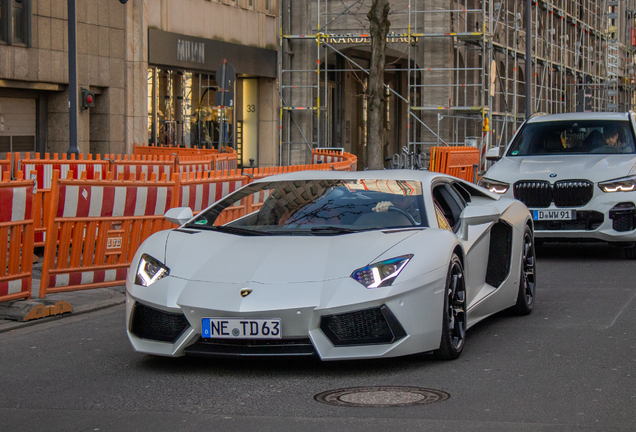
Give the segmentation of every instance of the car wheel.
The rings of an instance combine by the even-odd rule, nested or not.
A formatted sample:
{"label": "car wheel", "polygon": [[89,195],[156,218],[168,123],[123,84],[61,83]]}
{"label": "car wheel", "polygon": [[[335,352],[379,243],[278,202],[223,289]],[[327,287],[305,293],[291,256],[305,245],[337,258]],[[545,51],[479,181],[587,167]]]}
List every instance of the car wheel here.
{"label": "car wheel", "polygon": [[532,232],[530,228],[526,226],[524,234],[522,254],[521,271],[517,301],[512,311],[519,315],[527,315],[531,313],[534,307],[536,291],[536,254],[533,242],[534,241]]}
{"label": "car wheel", "polygon": [[626,258],[632,260],[636,259],[636,244],[633,245],[624,249]]}
{"label": "car wheel", "polygon": [[464,347],[466,330],[466,300],[465,281],[463,275],[463,267],[461,261],[457,255],[453,254],[449,266],[444,294],[444,308],[441,341],[439,350],[434,351],[435,358],[446,360],[451,360],[459,357]]}

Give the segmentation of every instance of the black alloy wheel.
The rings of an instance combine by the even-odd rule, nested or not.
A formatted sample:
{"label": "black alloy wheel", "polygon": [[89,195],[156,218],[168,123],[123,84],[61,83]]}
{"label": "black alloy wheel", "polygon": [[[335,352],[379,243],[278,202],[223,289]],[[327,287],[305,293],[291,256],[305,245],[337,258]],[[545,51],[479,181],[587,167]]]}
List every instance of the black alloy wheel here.
{"label": "black alloy wheel", "polygon": [[451,360],[459,357],[464,347],[466,331],[466,300],[465,281],[463,273],[463,267],[461,261],[457,255],[453,254],[449,265],[444,298],[444,306],[442,335],[439,349],[433,352],[436,358],[444,360]]}
{"label": "black alloy wheel", "polygon": [[527,315],[531,313],[534,307],[536,291],[536,254],[534,244],[533,234],[530,228],[526,225],[524,236],[522,254],[521,271],[517,301],[512,310],[519,315]]}

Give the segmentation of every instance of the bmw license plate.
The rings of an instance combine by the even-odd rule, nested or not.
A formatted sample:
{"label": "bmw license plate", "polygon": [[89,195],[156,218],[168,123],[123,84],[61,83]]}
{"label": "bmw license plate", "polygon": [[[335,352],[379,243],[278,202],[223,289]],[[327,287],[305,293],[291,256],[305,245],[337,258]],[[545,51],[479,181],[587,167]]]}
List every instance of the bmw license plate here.
{"label": "bmw license plate", "polygon": [[202,338],[216,338],[257,339],[281,339],[282,335],[281,319],[243,319],[221,318],[202,318]]}
{"label": "bmw license plate", "polygon": [[557,221],[562,220],[576,220],[576,210],[572,209],[559,209],[557,210],[533,210],[533,220],[537,221],[544,220],[553,220]]}

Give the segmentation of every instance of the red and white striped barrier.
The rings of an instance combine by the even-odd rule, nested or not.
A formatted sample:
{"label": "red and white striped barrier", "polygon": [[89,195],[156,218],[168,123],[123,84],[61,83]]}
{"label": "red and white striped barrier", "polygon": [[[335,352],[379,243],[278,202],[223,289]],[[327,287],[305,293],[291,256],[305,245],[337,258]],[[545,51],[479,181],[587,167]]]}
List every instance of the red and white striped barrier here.
{"label": "red and white striped barrier", "polygon": [[29,298],[31,294],[33,243],[33,229],[32,208],[34,180],[23,180],[20,172],[16,181],[10,181],[10,172],[5,171],[0,182],[0,302],[22,298]]}
{"label": "red and white striped barrier", "polygon": [[194,213],[201,211],[220,199],[235,191],[249,183],[249,178],[232,172],[229,177],[226,176],[214,177],[214,173],[206,174],[195,179],[191,178],[186,180],[185,176],[181,179],[180,193],[180,205],[184,207],[190,207]]}
{"label": "red and white striped barrier", "polygon": [[59,200],[64,204],[58,207],[57,217],[62,218],[94,217],[98,218],[111,217],[153,216],[162,215],[170,208],[172,193],[172,187],[166,186],[102,186],[65,184],[59,188]]}

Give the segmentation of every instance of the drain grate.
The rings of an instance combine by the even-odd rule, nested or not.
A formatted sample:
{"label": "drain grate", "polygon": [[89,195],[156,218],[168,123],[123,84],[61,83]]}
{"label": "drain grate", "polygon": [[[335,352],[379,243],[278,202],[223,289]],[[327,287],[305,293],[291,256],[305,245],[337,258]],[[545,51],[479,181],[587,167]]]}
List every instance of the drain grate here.
{"label": "drain grate", "polygon": [[326,391],[316,395],[314,399],[319,402],[331,405],[353,407],[400,407],[427,404],[444,401],[450,397],[450,394],[439,390],[415,387],[393,386],[380,386],[376,387],[359,387]]}

